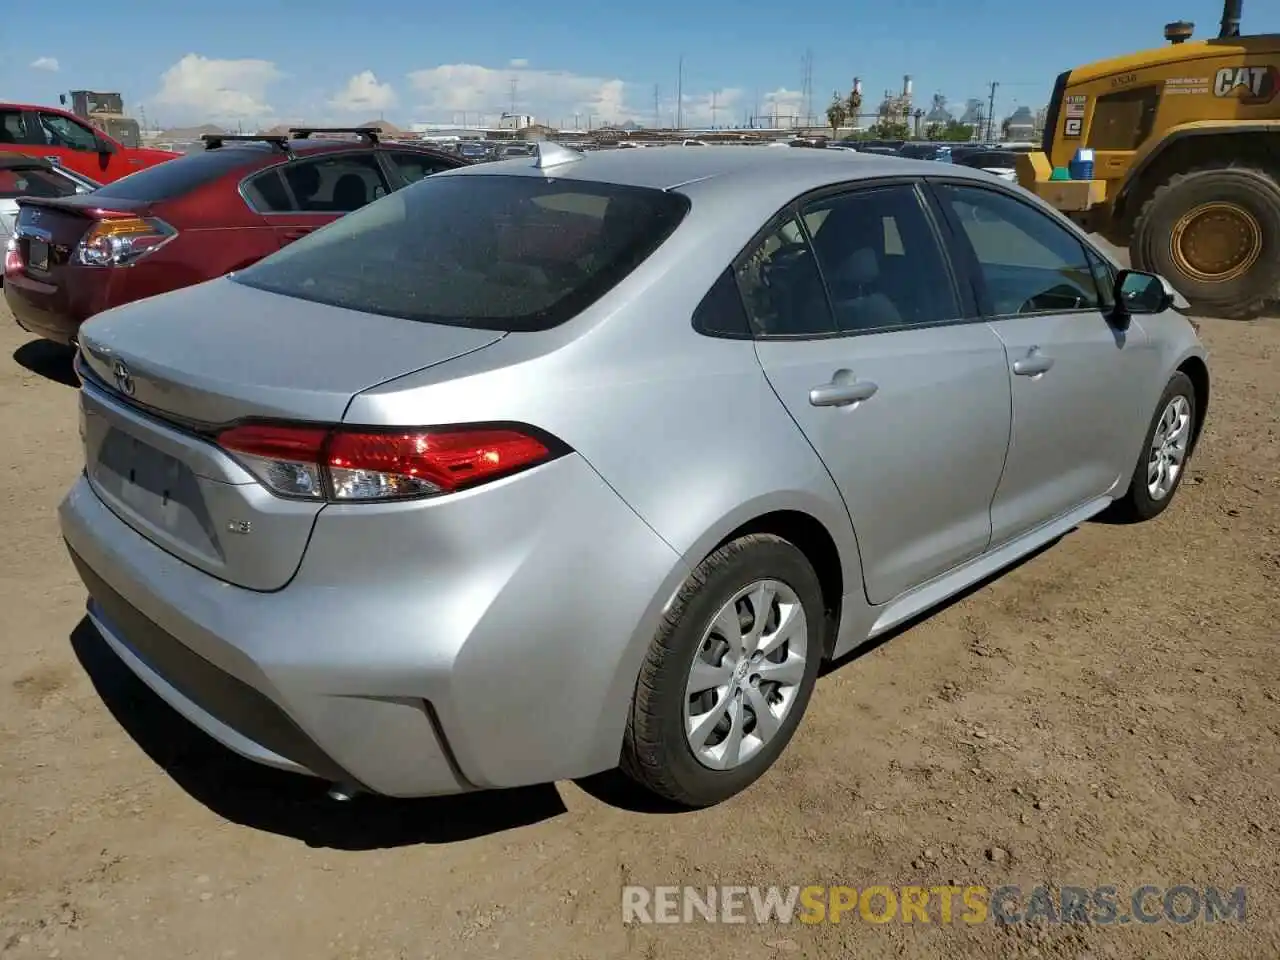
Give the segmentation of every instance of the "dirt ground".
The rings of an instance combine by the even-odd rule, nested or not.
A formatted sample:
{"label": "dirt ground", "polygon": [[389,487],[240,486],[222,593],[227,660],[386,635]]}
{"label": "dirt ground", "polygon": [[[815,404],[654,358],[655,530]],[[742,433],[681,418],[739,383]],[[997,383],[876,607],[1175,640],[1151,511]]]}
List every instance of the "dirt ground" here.
{"label": "dirt ground", "polygon": [[[462,799],[331,803],[315,782],[260,769],[231,756],[188,726],[126,672],[82,620],[84,596],[57,535],[54,508],[80,467],[73,389],[65,356],[23,335],[0,305],[0,431],[6,451],[0,553],[0,956],[10,958],[394,958],[825,957],[1264,958],[1280,956],[1280,665],[1280,322],[1203,322],[1217,390],[1201,448],[1176,503],[1158,522],[1131,528],[1091,522],[1023,565],[824,676],[800,731],[776,769],[754,788],[717,809],[681,814],[630,807],[609,778]],[[632,884],[948,884],[1247,886],[1246,923],[1023,927],[875,924],[623,926],[619,888]]]}

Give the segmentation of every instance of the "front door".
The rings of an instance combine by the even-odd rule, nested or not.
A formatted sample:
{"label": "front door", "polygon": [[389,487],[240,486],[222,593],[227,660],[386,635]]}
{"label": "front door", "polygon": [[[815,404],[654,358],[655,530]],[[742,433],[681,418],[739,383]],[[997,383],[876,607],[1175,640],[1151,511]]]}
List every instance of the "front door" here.
{"label": "front door", "polygon": [[1006,346],[1014,423],[1004,474],[992,506],[993,544],[1001,543],[1109,493],[1132,472],[1140,440],[1134,428],[1143,418],[1141,390],[1152,348],[1138,323],[1121,332],[1109,322],[1109,270],[1073,233],[1031,205],[1004,192],[976,186],[938,184],[937,195],[972,266],[991,328]]}
{"label": "front door", "polygon": [[995,333],[981,320],[967,320],[932,225],[913,183],[861,188],[811,202],[783,223],[738,265],[739,282],[757,331],[757,354],[771,385],[830,471],[848,507],[858,539],[867,598],[882,604],[984,552],[990,541],[990,504],[999,480],[1009,437],[1010,401],[1004,349]]}

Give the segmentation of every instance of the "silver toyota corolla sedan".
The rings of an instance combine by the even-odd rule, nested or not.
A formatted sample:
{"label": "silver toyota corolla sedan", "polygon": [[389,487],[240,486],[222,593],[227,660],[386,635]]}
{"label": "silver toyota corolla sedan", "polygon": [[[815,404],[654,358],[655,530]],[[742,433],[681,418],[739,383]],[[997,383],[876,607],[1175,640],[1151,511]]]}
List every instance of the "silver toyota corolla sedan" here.
{"label": "silver toyota corolla sedan", "polygon": [[1205,350],[1162,279],[1121,269],[1068,222],[1017,187],[963,167],[885,157],[728,147],[580,153],[545,145],[536,156],[448,172],[392,194],[234,275],[112,310],[83,326],[78,363],[86,469],[60,507],[61,528],[90,596],[89,617],[118,656],[180,714],[234,751],[263,763],[324,778],[340,789],[412,797],[574,778],[619,766],[644,787],[687,806],[713,804],[748,786],[778,758],[801,720],[821,664],[899,625],[1106,509],[1149,520],[1170,504],[1197,440],[1210,392]]}

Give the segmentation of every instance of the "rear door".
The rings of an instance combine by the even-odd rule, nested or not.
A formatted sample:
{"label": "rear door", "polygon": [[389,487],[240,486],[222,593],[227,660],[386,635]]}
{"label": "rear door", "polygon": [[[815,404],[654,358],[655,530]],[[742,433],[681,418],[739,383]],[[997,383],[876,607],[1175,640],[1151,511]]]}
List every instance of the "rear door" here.
{"label": "rear door", "polygon": [[391,187],[371,148],[310,156],[273,166],[247,179],[243,192],[251,207],[272,225],[278,245],[283,246],[388,193]]}
{"label": "rear door", "polygon": [[1010,427],[1009,386],[1004,350],[998,338],[959,293],[917,185],[902,181],[854,189],[808,202],[782,218],[738,265],[739,282],[757,333],[757,353],[768,380],[831,473],[849,510],[859,540],[867,599],[880,605],[982,553],[990,543],[990,503],[1000,478]]}
{"label": "rear door", "polygon": [[960,257],[968,258],[982,309],[1007,350],[1013,416],[1011,443],[1004,474],[992,505],[993,543],[1001,543],[1108,493],[1134,466],[1141,437],[1134,430],[1149,412],[1141,411],[1143,385],[1150,381],[1151,344],[1138,323],[1122,333],[1108,321],[1109,295],[1098,285],[1098,276],[1109,277],[1109,268],[1072,233],[1032,205],[994,186],[938,183],[934,188],[953,231]]}

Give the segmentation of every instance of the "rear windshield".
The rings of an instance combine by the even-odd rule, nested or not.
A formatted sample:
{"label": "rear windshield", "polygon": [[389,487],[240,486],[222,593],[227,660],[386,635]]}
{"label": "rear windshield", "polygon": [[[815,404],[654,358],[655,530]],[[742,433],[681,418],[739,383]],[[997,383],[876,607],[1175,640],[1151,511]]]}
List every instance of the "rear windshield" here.
{"label": "rear windshield", "polygon": [[931,159],[937,156],[940,148],[934,145],[906,144],[899,151],[902,156],[910,158]]}
{"label": "rear windshield", "polygon": [[55,198],[69,196],[76,192],[76,185],[70,180],[50,171],[37,168],[26,169],[16,168],[0,168],[0,199],[11,199],[24,196],[47,198]]}
{"label": "rear windshield", "polygon": [[443,175],[426,178],[353,212],[234,275],[236,281],[255,288],[300,299],[416,321],[509,331],[546,330],[576,315],[624,279],[668,237],[689,210],[688,200],[680,194],[601,183],[525,176]]}
{"label": "rear windshield", "polygon": [[260,149],[224,148],[204,150],[157,164],[107,184],[97,190],[95,194],[109,200],[146,201],[159,201],[174,198],[203,185],[237,168],[252,164],[262,159],[265,154]]}

